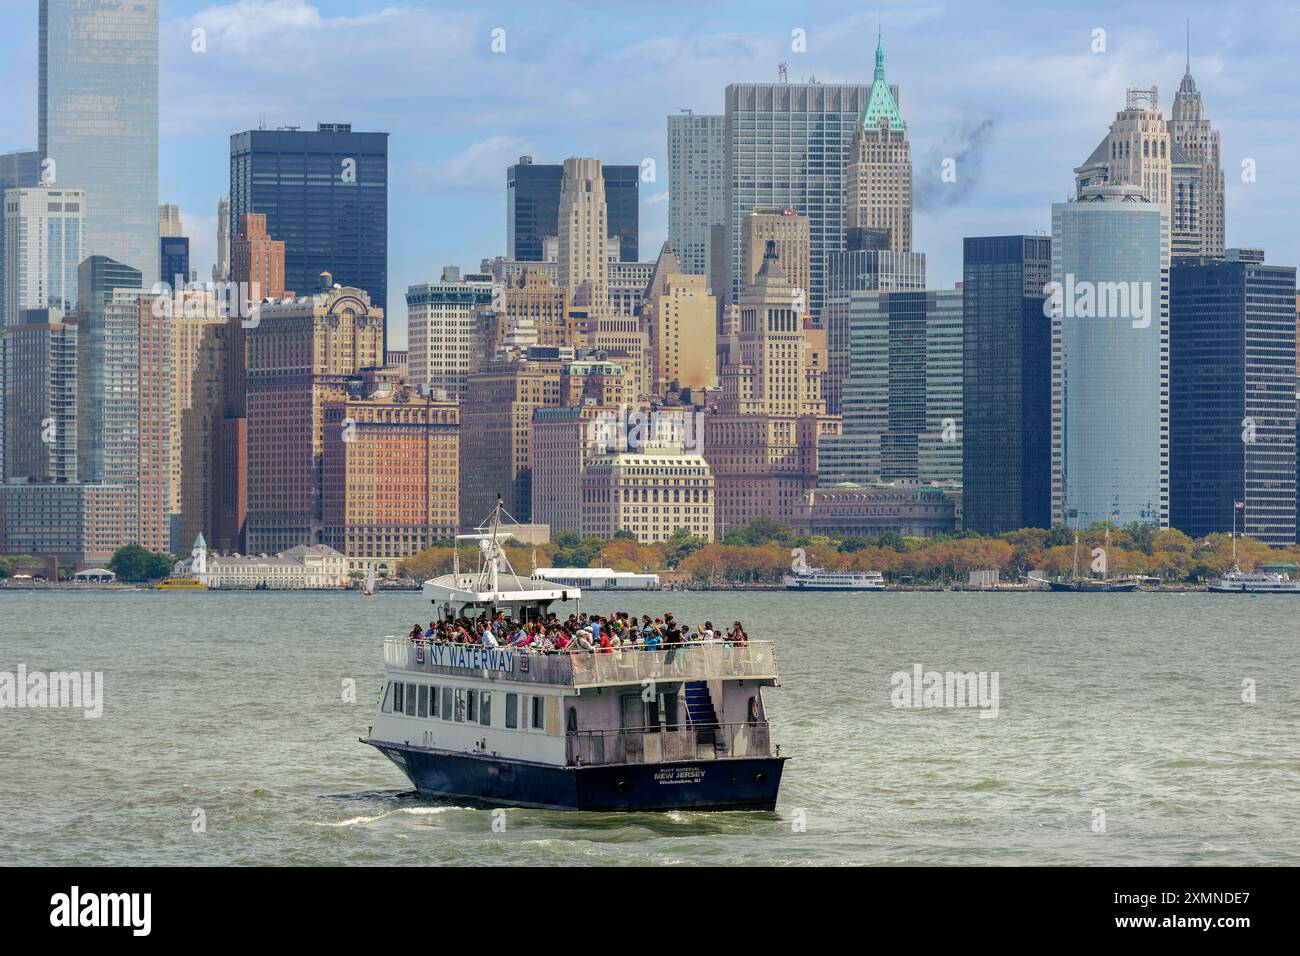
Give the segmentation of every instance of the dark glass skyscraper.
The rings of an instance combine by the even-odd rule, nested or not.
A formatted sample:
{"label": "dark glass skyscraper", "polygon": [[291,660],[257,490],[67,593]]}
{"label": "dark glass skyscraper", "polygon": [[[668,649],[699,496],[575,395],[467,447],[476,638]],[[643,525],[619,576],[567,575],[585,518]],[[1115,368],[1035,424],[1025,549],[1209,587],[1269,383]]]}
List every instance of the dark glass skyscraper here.
{"label": "dark glass skyscraper", "polygon": [[180,276],[183,282],[188,283],[190,276],[190,262],[189,239],[183,236],[165,236],[160,238],[160,281],[168,284],[175,288],[181,286],[176,277]]}
{"label": "dark glass skyscraper", "polygon": [[1290,545],[1296,538],[1296,268],[1265,265],[1261,250],[1227,250],[1228,259],[1190,258],[1174,260],[1170,282],[1171,450],[1171,525],[1193,537],[1232,530],[1234,503],[1245,503],[1236,518],[1236,529],[1275,546]]}
{"label": "dark glass skyscraper", "polygon": [[[544,238],[559,235],[558,215],[563,165],[534,164],[530,156],[522,156],[519,163],[507,167],[507,252],[511,258],[522,261],[544,261]],[[634,165],[617,166],[602,164],[605,189],[608,238],[618,237],[620,241],[619,262],[637,262],[639,253],[639,167]]]}
{"label": "dark glass skyscraper", "polygon": [[1051,523],[1051,321],[1044,313],[1044,287],[1051,279],[1051,239],[1044,237],[1016,235],[964,238],[963,301],[963,527],[983,533],[999,533],[1027,527],[1047,528]]}
{"label": "dark glass skyscraper", "polygon": [[386,309],[387,273],[387,241],[388,133],[354,132],[349,124],[319,124],[315,132],[290,128],[246,131],[231,136],[229,236],[236,236],[241,215],[260,212],[267,216],[267,234],[285,244],[285,289],[302,296],[317,291],[321,272],[331,272],[335,283],[366,290],[373,304]]}

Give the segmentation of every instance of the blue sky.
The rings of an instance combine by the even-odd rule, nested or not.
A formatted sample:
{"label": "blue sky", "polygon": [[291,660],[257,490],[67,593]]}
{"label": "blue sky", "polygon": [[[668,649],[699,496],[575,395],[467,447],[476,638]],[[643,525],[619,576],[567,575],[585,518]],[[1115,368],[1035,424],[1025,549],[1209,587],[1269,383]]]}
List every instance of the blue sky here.
{"label": "blue sky", "polygon": [[[622,2],[436,3],[423,0],[162,0],[161,201],[180,203],[201,273],[214,259],[216,199],[228,189],[228,136],[247,128],[338,121],[391,133],[389,259],[393,340],[404,340],[404,288],[437,276],[443,263],[475,268],[480,258],[505,252],[504,169],[524,152],[545,163],[585,154],[616,163],[658,162],[658,182],[642,184],[641,249],[648,258],[667,235],[665,117],[683,108],[720,113],[727,82],[776,80],[778,62],[788,62],[791,80],[870,82],[877,21],[883,26],[889,79],[898,85],[912,140],[918,198],[914,245],[928,254],[931,285],[948,287],[960,277],[962,236],[1049,230],[1049,207],[1072,190],[1072,169],[1095,148],[1130,86],[1159,86],[1165,115],[1183,71],[1185,18],[1191,20],[1193,73],[1221,137],[1228,188],[1228,244],[1265,246],[1271,262],[1298,264],[1300,85],[1293,52],[1300,46],[1300,0],[1251,3],[876,2]],[[36,0],[0,0],[0,151],[35,146]],[[959,163],[957,189],[939,185],[942,159],[963,153],[972,132],[987,123],[986,133]],[[191,51],[193,28],[207,30],[207,52]],[[493,29],[505,29],[506,52],[491,52]],[[791,50],[794,29],[806,31],[806,53]],[[1241,182],[1244,159],[1256,162],[1256,182]],[[1106,52],[1092,52],[1096,29],[1105,30]]]}

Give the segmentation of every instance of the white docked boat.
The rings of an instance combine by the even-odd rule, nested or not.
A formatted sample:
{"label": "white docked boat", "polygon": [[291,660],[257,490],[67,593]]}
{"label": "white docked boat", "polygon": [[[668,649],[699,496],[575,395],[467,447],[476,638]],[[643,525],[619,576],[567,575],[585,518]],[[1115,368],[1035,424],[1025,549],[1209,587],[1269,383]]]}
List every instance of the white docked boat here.
{"label": "white docked boat", "polygon": [[1211,592],[1220,593],[1267,593],[1300,594],[1300,580],[1293,580],[1288,574],[1281,572],[1244,572],[1234,566],[1232,571],[1226,573],[1221,577],[1210,582],[1207,589]]}
{"label": "white docked boat", "polygon": [[609,568],[539,568],[533,574],[534,578],[587,590],[659,590],[661,586],[658,574],[615,571]]}
{"label": "white docked boat", "polygon": [[798,591],[882,591],[887,588],[881,572],[844,572],[830,571],[819,568],[806,568],[797,570],[784,576],[784,585],[787,590]]}
{"label": "white docked boat", "polygon": [[[779,683],[771,642],[696,642],[655,649],[632,647],[572,653],[386,638],[384,683],[372,728],[363,740],[393,761],[423,794],[492,805],[613,811],[774,809],[785,759],[772,747],[762,690]],[[546,620],[556,604],[576,612],[582,590],[538,576],[521,577],[512,570],[500,543],[512,535],[499,522],[499,510],[478,534],[460,536],[478,542],[481,566],[474,574],[451,573],[425,582],[423,592],[439,621],[471,620],[503,614],[516,622]]]}

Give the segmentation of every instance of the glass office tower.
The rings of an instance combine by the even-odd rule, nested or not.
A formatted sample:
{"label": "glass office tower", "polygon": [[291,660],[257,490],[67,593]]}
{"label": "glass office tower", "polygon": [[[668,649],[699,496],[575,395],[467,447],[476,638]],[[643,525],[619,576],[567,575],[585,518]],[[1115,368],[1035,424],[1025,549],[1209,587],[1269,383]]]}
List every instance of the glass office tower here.
{"label": "glass office tower", "polygon": [[[534,164],[531,156],[521,156],[519,163],[507,167],[507,255],[517,261],[544,262],[544,239],[559,236],[559,206],[563,169],[563,164]],[[607,237],[620,239],[618,262],[637,262],[639,253],[639,167],[634,165],[611,165],[602,163],[601,168],[605,186]]]}
{"label": "glass office tower", "polygon": [[1193,258],[1174,260],[1170,281],[1171,425],[1170,524],[1193,537],[1232,531],[1234,502],[1245,503],[1235,517],[1236,530],[1278,547],[1292,544],[1296,537],[1296,268],[1264,264],[1262,251],[1228,249],[1227,259]]}
{"label": "glass office tower", "polygon": [[962,445],[963,303],[960,289],[886,292],[852,292],[848,303],[850,360],[842,394],[842,434],[823,436],[818,443],[818,485],[912,481],[958,486],[962,478]]}
{"label": "glass office tower", "polygon": [[1044,236],[1013,235],[964,239],[963,296],[964,375],[963,381],[963,527],[983,533],[999,533],[1027,527],[1045,528],[1051,524],[1051,324],[1043,309],[1044,290],[1051,277],[1051,240]]}
{"label": "glass office tower", "polygon": [[145,289],[158,280],[157,210],[158,192],[159,0],[40,0],[39,15],[38,151],[54,184],[86,191],[86,253],[106,256],[141,271]]}
{"label": "glass office tower", "polygon": [[870,99],[870,84],[731,84],[725,90],[723,187],[726,237],[730,258],[731,302],[739,298],[742,275],[742,243],[745,220],[756,207],[792,208],[808,218],[810,227],[810,275],[809,306],[815,321],[821,318],[829,253],[843,249],[846,223],[845,180],[858,119]]}
{"label": "glass office tower", "polygon": [[1075,510],[1081,527],[1110,520],[1168,526],[1169,490],[1169,371],[1168,306],[1169,221],[1166,207],[1148,200],[1135,185],[1086,186],[1078,200],[1053,205],[1052,269],[1053,293],[1046,307],[1052,311],[1053,361],[1053,520],[1073,524]]}
{"label": "glass office tower", "polygon": [[724,118],[720,115],[696,115],[689,112],[667,117],[667,143],[669,166],[669,241],[685,272],[693,274],[708,274],[710,227],[724,222],[723,164],[724,148],[723,142]]}
{"label": "glass office tower", "polygon": [[354,132],[349,124],[319,123],[315,132],[291,128],[246,131],[231,136],[230,167],[229,237],[238,236],[240,218],[247,213],[265,213],[270,238],[285,243],[284,288],[301,296],[318,291],[321,272],[330,272],[335,283],[366,290],[373,305],[386,309],[387,257],[388,132]]}

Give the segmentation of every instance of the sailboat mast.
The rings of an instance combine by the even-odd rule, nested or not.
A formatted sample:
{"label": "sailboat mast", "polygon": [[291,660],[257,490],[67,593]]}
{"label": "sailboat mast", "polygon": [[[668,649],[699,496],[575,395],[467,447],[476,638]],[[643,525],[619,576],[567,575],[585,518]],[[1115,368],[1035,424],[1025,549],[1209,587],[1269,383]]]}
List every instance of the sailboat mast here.
{"label": "sailboat mast", "polygon": [[1079,514],[1076,508],[1075,515],[1074,541],[1073,562],[1073,578],[1077,581],[1079,577]]}

